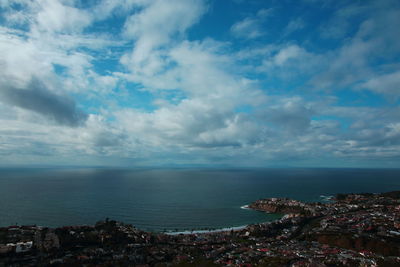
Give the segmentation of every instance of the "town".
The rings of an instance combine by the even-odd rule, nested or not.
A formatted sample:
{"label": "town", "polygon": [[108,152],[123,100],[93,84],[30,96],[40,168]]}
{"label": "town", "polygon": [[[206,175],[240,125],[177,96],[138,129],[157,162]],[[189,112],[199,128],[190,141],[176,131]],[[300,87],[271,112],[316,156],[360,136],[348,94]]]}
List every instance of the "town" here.
{"label": "town", "polygon": [[263,212],[278,213],[284,215],[280,220],[251,225],[242,229],[214,232],[181,234],[155,233],[142,231],[130,225],[108,219],[99,222],[92,226],[70,226],[51,228],[36,226],[11,226],[0,228],[0,266],[144,266],[364,266],[400,266],[400,191],[377,194],[339,194],[327,203],[308,203],[282,198],[261,199],[250,204],[249,208]]}

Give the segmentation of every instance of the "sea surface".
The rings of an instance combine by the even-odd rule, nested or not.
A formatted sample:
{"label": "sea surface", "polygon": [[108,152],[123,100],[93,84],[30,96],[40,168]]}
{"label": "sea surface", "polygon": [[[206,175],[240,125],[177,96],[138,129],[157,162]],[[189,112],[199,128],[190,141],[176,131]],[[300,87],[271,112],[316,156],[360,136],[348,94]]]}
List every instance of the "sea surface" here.
{"label": "sea surface", "polygon": [[158,169],[153,170],[121,169],[48,169],[44,168],[24,169],[0,169],[0,226],[33,224],[53,227],[67,225],[93,224],[97,221],[107,218],[123,221],[144,230],[157,231],[175,231],[226,228],[278,219],[280,215],[273,215],[240,208],[260,198],[275,197],[286,197],[304,201],[322,201],[323,197],[338,193],[361,192],[379,192],[400,190],[400,169],[260,169],[214,170],[179,169],[170,170]]}

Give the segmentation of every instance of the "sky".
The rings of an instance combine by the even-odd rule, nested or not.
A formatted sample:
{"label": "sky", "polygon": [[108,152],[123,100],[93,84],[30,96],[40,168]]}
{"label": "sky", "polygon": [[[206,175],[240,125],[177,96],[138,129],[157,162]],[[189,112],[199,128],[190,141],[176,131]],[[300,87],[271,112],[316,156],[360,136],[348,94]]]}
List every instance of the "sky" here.
{"label": "sky", "polygon": [[353,0],[85,0],[0,0],[0,165],[89,166],[163,167],[168,166],[287,167],[400,167],[400,0]]}

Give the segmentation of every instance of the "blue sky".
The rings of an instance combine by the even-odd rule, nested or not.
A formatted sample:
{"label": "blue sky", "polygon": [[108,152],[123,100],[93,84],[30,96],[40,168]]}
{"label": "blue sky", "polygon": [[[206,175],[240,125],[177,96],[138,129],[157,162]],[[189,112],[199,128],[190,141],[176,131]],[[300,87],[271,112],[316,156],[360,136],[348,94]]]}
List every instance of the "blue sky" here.
{"label": "blue sky", "polygon": [[399,167],[400,161],[400,2],[395,0],[367,1],[307,0],[292,1],[240,0],[93,0],[89,1],[69,0],[0,0],[0,160],[2,165],[80,165],[146,167],[151,166],[316,167]]}

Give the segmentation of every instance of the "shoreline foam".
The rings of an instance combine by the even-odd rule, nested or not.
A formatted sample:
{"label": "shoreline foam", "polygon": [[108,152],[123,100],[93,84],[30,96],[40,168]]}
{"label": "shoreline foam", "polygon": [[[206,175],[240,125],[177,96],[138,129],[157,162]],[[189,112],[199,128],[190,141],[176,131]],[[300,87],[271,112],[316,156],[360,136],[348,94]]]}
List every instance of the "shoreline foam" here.
{"label": "shoreline foam", "polygon": [[217,233],[224,232],[235,231],[239,231],[244,229],[250,225],[241,225],[243,226],[228,227],[215,229],[205,230],[192,230],[173,232],[162,232],[163,234],[170,235],[179,235],[184,234],[182,235],[199,234]]}
{"label": "shoreline foam", "polygon": [[[242,230],[249,226],[250,224],[246,225],[231,227],[227,227],[214,229],[206,230],[188,230],[173,232],[161,232],[161,233],[169,235],[177,235],[184,234],[182,235],[197,234],[217,233],[221,232],[236,231]],[[242,209],[249,210],[251,210],[251,208],[249,208],[249,204],[239,207]]]}

